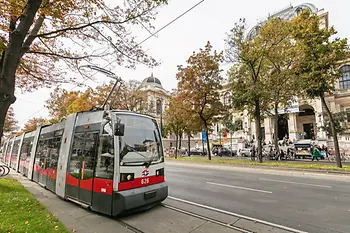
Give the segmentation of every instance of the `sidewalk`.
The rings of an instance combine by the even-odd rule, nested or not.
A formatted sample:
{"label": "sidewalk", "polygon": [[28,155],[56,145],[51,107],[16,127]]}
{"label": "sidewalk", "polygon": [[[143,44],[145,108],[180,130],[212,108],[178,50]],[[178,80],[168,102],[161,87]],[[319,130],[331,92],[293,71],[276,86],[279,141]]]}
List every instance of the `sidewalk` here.
{"label": "sidewalk", "polygon": [[63,223],[69,231],[73,232],[96,233],[130,233],[134,232],[143,233],[162,233],[166,232],[177,233],[227,233],[244,232],[275,233],[302,232],[300,231],[289,231],[235,216],[222,213],[179,202],[175,200],[168,199],[158,206],[148,211],[117,219],[101,215],[85,209],[73,203],[63,200],[54,194],[19,174],[11,171],[10,176],[23,184],[26,189],[32,193],[35,198],[45,205],[47,209]]}
{"label": "sidewalk", "polygon": [[[202,165],[227,167],[240,168],[249,168],[259,170],[269,170],[297,172],[306,172],[310,173],[329,174],[348,176],[350,177],[350,170],[335,170],[319,169],[301,168],[297,167],[279,166],[271,165],[267,163],[263,163],[262,165],[249,164],[250,159],[242,159],[244,160],[233,158],[221,158],[213,157],[209,163],[206,157],[204,162],[202,157],[196,157],[186,158],[186,157],[179,159],[175,159],[167,157],[165,159],[166,163],[174,163],[193,164]],[[236,160],[247,161],[247,163],[240,163],[220,162],[220,160]],[[327,162],[316,162],[315,165],[319,164],[328,166]],[[288,161],[287,163],[298,164],[298,161]],[[299,164],[311,164],[311,162],[303,161]],[[199,158],[199,160],[191,160],[191,158],[195,159]],[[349,166],[348,163],[344,166]],[[285,163],[284,161],[280,163]],[[279,163],[280,161],[275,162]]]}

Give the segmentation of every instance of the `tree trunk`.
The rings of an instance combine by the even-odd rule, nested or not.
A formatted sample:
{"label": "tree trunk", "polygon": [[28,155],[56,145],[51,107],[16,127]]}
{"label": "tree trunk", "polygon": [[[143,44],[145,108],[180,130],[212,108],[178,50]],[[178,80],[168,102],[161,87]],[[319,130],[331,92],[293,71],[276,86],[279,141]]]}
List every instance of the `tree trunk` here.
{"label": "tree trunk", "polygon": [[[204,121],[205,130],[206,134],[207,149],[208,155],[208,159],[211,160],[211,154],[209,141],[208,134],[208,130],[207,123],[208,122]],[[204,151],[203,152],[204,154]]]}
{"label": "tree trunk", "polygon": [[182,142],[182,130],[180,134],[179,132],[179,145],[178,149],[181,150]]}
{"label": "tree trunk", "polygon": [[190,147],[191,149],[190,145],[190,141],[191,135],[192,134],[188,133],[188,154],[186,155],[190,156]]}
{"label": "tree trunk", "polygon": [[8,101],[3,101],[5,102],[0,102],[0,143],[1,145],[1,141],[3,136],[3,131],[6,115],[10,105],[12,104]]}
{"label": "tree trunk", "polygon": [[334,142],[335,151],[335,155],[336,159],[337,167],[342,168],[342,164],[340,155],[339,146],[336,129],[335,130],[335,125],[333,116],[326,103],[324,96],[320,96],[323,107],[324,107],[329,118],[332,135]]}
{"label": "tree trunk", "polygon": [[[15,25],[15,29],[10,33],[9,44],[8,42],[7,47],[3,52],[0,58],[0,139],[3,135],[3,128],[7,112],[10,105],[16,101],[16,97],[14,96],[15,84],[15,76],[18,65],[20,60],[23,55],[28,49],[21,46],[31,41],[24,41],[32,24],[38,10],[43,0],[33,0],[31,1],[27,1],[27,5],[21,15],[18,25]],[[10,23],[17,23],[11,21]],[[0,141],[1,144],[1,138]]]}
{"label": "tree trunk", "polygon": [[257,153],[260,164],[261,163],[263,162],[262,157],[262,143],[261,126],[261,122],[260,108],[260,104],[259,100],[256,100],[255,103],[255,125],[257,141],[258,141]]}
{"label": "tree trunk", "polygon": [[178,151],[178,129],[176,129],[175,136],[176,136],[175,149],[175,159],[177,159]]}
{"label": "tree trunk", "polygon": [[279,117],[278,110],[278,102],[276,101],[274,105],[275,105],[274,108],[274,112],[275,116],[274,117],[275,122],[274,129],[274,143],[276,151],[277,151],[279,146],[278,143],[278,121]]}

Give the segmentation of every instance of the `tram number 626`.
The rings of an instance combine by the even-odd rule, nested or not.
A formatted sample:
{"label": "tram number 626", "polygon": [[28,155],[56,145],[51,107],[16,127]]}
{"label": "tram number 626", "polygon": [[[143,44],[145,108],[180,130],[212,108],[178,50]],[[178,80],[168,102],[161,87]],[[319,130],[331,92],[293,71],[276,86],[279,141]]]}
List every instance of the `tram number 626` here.
{"label": "tram number 626", "polygon": [[144,185],[149,183],[149,178],[144,178],[141,180],[141,184],[143,184]]}

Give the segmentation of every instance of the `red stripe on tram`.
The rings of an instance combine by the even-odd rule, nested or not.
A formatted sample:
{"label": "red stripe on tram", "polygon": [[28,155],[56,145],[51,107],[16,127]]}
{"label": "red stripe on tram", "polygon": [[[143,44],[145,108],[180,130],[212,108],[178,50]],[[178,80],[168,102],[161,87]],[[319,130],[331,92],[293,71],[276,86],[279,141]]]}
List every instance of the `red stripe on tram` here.
{"label": "red stripe on tram", "polygon": [[[80,188],[87,190],[90,190],[94,192],[106,194],[111,195],[113,192],[113,180],[100,178],[91,178],[84,180],[80,180]],[[75,177],[68,173],[66,175],[66,184],[69,185],[79,188],[79,179]]]}
{"label": "red stripe on tram", "polygon": [[150,176],[146,177],[140,177],[133,179],[135,180],[124,182],[120,182],[118,185],[118,190],[121,191],[126,190],[143,187],[147,186],[164,182],[164,176]]}

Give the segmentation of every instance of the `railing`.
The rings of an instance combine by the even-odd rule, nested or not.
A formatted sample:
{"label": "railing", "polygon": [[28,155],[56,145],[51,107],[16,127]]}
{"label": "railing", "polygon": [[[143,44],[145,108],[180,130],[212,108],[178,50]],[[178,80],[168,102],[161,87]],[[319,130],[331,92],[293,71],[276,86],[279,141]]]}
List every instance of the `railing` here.
{"label": "railing", "polygon": [[10,172],[10,168],[8,166],[4,165],[0,165],[0,177],[4,177],[8,175]]}

